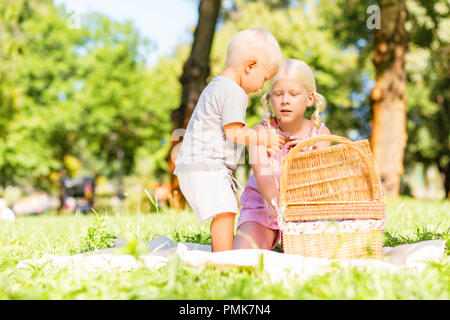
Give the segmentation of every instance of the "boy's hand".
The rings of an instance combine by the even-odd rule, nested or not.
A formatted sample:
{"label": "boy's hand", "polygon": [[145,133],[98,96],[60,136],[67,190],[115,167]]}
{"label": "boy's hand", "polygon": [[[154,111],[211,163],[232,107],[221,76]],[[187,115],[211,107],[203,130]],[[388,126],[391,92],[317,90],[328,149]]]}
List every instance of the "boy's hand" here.
{"label": "boy's hand", "polygon": [[265,146],[268,148],[270,148],[276,152],[277,152],[282,148],[286,141],[284,136],[278,133],[276,130],[272,129],[265,129],[267,130],[262,130],[258,131],[258,136],[259,145]]}

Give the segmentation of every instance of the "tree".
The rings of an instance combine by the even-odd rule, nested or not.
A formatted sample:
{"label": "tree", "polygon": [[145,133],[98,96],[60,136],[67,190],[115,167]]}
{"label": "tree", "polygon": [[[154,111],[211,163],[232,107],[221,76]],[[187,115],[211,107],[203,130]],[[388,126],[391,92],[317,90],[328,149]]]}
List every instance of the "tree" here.
{"label": "tree", "polygon": [[[450,5],[446,0],[431,1],[423,0],[406,0],[406,9],[407,13],[404,25],[409,38],[408,45],[408,57],[405,68],[406,72],[406,91],[408,96],[406,114],[406,128],[408,137],[404,157],[404,169],[411,169],[418,164],[423,164],[425,169],[436,164],[442,174],[444,187],[448,196],[449,159],[449,145],[448,84],[448,48],[449,34],[448,30]],[[368,64],[369,58],[374,50],[374,39],[375,33],[367,27],[369,12],[368,8],[372,5],[377,5],[377,1],[369,0],[359,0],[351,1],[336,0],[320,2],[321,13],[326,17],[327,25],[344,48],[355,45],[359,48],[360,71],[367,74],[365,82],[371,87],[370,81],[375,78],[374,65]],[[369,119],[374,118],[373,109],[365,107],[361,109],[363,117]],[[402,143],[399,138],[398,145]],[[396,135],[401,135],[400,130]],[[392,19],[387,23],[393,23]]]}
{"label": "tree", "polygon": [[[173,130],[186,128],[199,97],[206,84],[207,78],[210,72],[210,67],[209,58],[215,30],[221,4],[221,0],[201,0],[198,9],[199,14],[198,23],[194,33],[194,39],[189,57],[184,65],[180,81],[182,85],[182,94],[180,106],[172,112],[172,116]],[[178,140],[171,140],[171,145],[168,156],[169,169],[171,174],[171,180],[173,196],[173,206],[176,208],[183,208],[185,203],[180,190],[177,178],[172,173],[175,167],[174,161],[176,156],[173,155],[178,152],[175,148],[179,142]]]}
{"label": "tree", "polygon": [[100,15],[90,15],[85,18],[86,37],[83,46],[84,53],[80,58],[80,89],[75,99],[83,114],[83,119],[79,132],[79,141],[83,144],[84,158],[96,173],[111,177],[117,175],[120,169],[117,165],[118,154],[123,153],[124,174],[128,174],[132,172],[135,161],[136,150],[142,146],[148,145],[148,140],[152,140],[156,134],[152,126],[159,127],[152,121],[156,118],[151,110],[156,109],[146,93],[149,79],[145,67],[144,60],[139,52],[149,44],[141,38],[138,32],[130,22],[118,23]]}
{"label": "tree", "polygon": [[[76,56],[72,50],[73,46],[81,43],[80,33],[76,30],[70,30],[50,0],[17,2],[12,6],[6,4],[6,11],[16,8],[20,11],[17,28],[8,29],[6,35],[19,40],[17,50],[19,54],[7,57],[7,61],[15,67],[10,70],[8,84],[13,87],[16,94],[15,104],[15,110],[7,119],[8,130],[6,138],[8,149],[2,155],[3,160],[4,184],[17,182],[21,177],[26,177],[34,183],[46,187],[50,187],[40,178],[49,176],[51,172],[64,163],[64,156],[69,153],[72,148],[72,142],[69,137],[77,129],[75,124],[77,117],[76,109],[71,102],[69,90],[77,72]],[[61,117],[71,114],[71,121],[64,122]],[[5,15],[5,19],[10,21],[11,16]]]}
{"label": "tree", "polygon": [[[400,184],[400,179],[403,172],[403,157],[407,139],[406,128],[406,70],[407,34],[405,28],[407,14],[404,0],[398,1],[383,0],[379,1],[365,0],[349,1],[335,0],[337,1],[320,1],[322,11],[327,19],[327,26],[334,34],[344,47],[356,45],[359,49],[360,55],[359,63],[361,67],[365,67],[368,56],[372,53],[372,59],[374,70],[375,85],[370,94],[370,111],[369,115],[371,126],[371,146],[379,171],[383,190],[386,195],[394,196],[398,195]],[[366,69],[370,79],[372,71]]]}
{"label": "tree", "polygon": [[[1,101],[1,111],[9,116],[0,120],[0,131],[6,135],[0,140],[0,183],[22,183],[50,190],[58,186],[58,177],[76,174],[69,164],[75,159],[82,162],[85,172],[91,175],[117,176],[121,171],[125,174],[131,173],[134,167],[137,150],[154,145],[160,138],[158,114],[160,106],[152,105],[151,96],[148,92],[149,75],[140,52],[148,48],[148,41],[142,39],[132,24],[128,22],[120,24],[98,15],[85,16],[83,24],[74,26],[69,23],[70,16],[62,6],[56,8],[50,0],[35,0],[15,2],[13,7],[0,5],[0,17],[6,26],[3,35],[8,41],[3,41],[1,73],[9,75],[2,84],[1,96],[9,98]],[[118,166],[117,155],[123,155],[123,166]]]}
{"label": "tree", "polygon": [[17,140],[21,140],[21,134],[15,134],[14,123],[20,112],[20,103],[21,93],[18,84],[18,78],[15,69],[17,67],[19,58],[23,53],[24,42],[23,27],[25,21],[29,18],[31,11],[26,1],[5,1],[0,3],[0,109],[0,185],[3,186],[14,181],[15,176],[20,169],[18,153],[15,147]]}

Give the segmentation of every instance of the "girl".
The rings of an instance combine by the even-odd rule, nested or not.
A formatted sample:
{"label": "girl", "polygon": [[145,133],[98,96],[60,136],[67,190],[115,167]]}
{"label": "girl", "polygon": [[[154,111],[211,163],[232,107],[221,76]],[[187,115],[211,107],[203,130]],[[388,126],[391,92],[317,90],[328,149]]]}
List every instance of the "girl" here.
{"label": "girl", "polygon": [[[281,165],[283,157],[300,141],[310,136],[330,134],[329,130],[320,121],[319,113],[325,106],[325,100],[323,96],[317,93],[314,76],[312,71],[307,64],[302,61],[294,59],[289,59],[284,61],[277,75],[271,81],[269,90],[262,98],[262,102],[267,111],[267,118],[253,128],[258,131],[273,128],[287,136],[289,140],[278,153],[272,155],[267,152],[267,148],[258,146],[249,146],[250,160],[254,174],[250,178],[240,199],[242,206],[238,222],[236,236],[233,243],[233,249],[240,249],[249,248],[272,249],[280,242],[281,235],[276,219],[276,211],[272,203],[273,198],[277,202],[279,191],[279,180],[281,172]],[[315,105],[315,111],[310,120],[304,118],[305,108]],[[331,143],[326,141],[315,144],[314,148],[327,148]],[[273,116],[269,106],[269,101],[272,102],[275,116]]]}

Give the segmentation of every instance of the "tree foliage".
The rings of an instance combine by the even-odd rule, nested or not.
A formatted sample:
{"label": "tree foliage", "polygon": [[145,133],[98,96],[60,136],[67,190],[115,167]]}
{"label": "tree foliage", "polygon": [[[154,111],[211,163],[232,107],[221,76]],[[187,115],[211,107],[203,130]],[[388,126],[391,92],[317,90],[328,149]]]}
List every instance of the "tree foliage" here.
{"label": "tree foliage", "polygon": [[118,23],[100,15],[85,16],[80,27],[74,27],[67,21],[71,17],[64,7],[56,7],[48,0],[2,2],[0,11],[3,33],[1,69],[2,79],[0,109],[2,114],[0,128],[2,135],[0,142],[0,184],[25,182],[31,185],[49,188],[55,185],[60,173],[74,175],[70,161],[78,160],[87,174],[113,176],[118,171],[117,154],[123,151],[125,173],[132,172],[139,148],[148,148],[160,140],[160,133],[166,122],[161,120],[161,106],[153,103],[149,88],[151,84],[151,73],[147,72],[142,53],[149,49],[149,44],[130,22]]}
{"label": "tree foliage", "polygon": [[[145,174],[163,180],[168,170],[166,160],[172,129],[170,115],[180,104],[182,67],[189,54],[190,44],[180,44],[175,55],[161,58],[157,64],[150,67],[146,65],[144,55],[152,46],[130,22],[119,23],[98,14],[83,16],[80,25],[74,26],[69,23],[71,15],[63,6],[55,6],[51,0],[6,0],[0,2],[0,185],[17,184],[54,189],[62,172],[71,175],[83,174],[116,176],[120,169],[117,155],[123,151],[125,174]],[[262,27],[271,31],[278,40],[285,58],[296,58],[309,63],[316,77],[318,92],[325,96],[328,104],[321,118],[333,133],[354,138],[369,138],[371,112],[369,98],[375,75],[371,59],[373,35],[366,26],[368,6],[378,3],[373,0],[282,1],[276,0],[252,1],[234,0],[228,8],[222,8],[221,19],[215,35],[211,55],[211,78],[223,70],[227,43],[236,32],[250,27]],[[450,179],[449,105],[449,1],[406,0],[408,15],[406,27],[409,35],[409,49],[407,67],[407,126],[408,140],[404,161],[407,169],[419,163],[439,168],[448,187]],[[261,92],[250,95],[246,124],[252,126],[260,121],[264,111],[260,102]],[[313,110],[307,110],[308,117]]]}
{"label": "tree foliage", "polygon": [[[407,128],[408,140],[405,152],[404,162],[406,169],[412,169],[418,162],[428,167],[436,164],[443,177],[444,187],[448,197],[450,182],[450,151],[449,133],[450,119],[448,102],[449,98],[449,58],[450,20],[449,16],[450,6],[449,2],[444,0],[431,1],[423,0],[407,0],[406,5],[408,13],[407,21],[405,26],[408,33],[408,52],[406,69],[407,73]],[[342,47],[355,46],[359,49],[360,72],[368,75],[368,79],[373,79],[373,67],[370,62],[371,54],[373,47],[373,34],[365,25],[368,17],[367,8],[371,5],[376,5],[377,1],[367,0],[344,1],[342,0],[320,1],[321,12],[326,18],[326,28],[331,31],[336,39],[341,43]],[[364,119],[370,119],[371,108],[365,108]],[[367,102],[368,92],[364,98]]]}

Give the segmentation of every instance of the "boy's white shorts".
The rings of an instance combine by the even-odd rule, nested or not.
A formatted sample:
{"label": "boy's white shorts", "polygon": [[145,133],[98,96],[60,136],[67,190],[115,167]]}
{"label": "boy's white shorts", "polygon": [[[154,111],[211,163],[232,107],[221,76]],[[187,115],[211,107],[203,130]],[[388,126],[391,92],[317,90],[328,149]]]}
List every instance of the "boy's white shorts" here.
{"label": "boy's white shorts", "polygon": [[194,171],[179,171],[176,173],[181,191],[200,221],[202,223],[212,218],[219,213],[230,212],[238,213],[238,203],[234,192],[236,188],[233,182],[235,180],[242,189],[242,187],[232,175],[228,168],[223,169]]}

